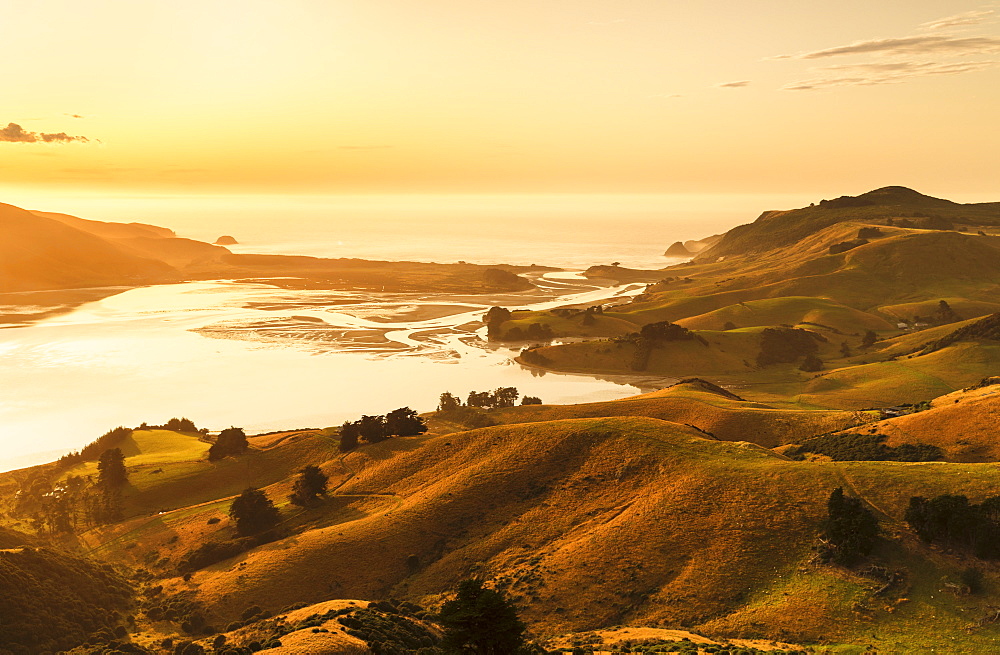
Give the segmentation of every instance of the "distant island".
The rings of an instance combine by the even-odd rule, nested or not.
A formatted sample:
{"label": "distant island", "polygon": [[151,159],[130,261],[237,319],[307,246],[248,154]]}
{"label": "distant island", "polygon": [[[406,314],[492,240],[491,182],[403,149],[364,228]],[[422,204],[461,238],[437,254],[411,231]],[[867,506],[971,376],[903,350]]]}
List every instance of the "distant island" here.
{"label": "distant island", "polygon": [[220,245],[224,246],[229,245],[237,245],[238,241],[232,236],[224,235],[217,238],[213,245]]}

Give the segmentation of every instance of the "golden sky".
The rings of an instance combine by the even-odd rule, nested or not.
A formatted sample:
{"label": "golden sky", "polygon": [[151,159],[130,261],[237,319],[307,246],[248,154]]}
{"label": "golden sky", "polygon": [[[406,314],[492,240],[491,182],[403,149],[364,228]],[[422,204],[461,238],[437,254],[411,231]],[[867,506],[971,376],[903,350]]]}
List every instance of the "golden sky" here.
{"label": "golden sky", "polygon": [[7,67],[0,104],[0,177],[4,188],[193,193],[492,192],[765,193],[823,191],[832,196],[897,183],[945,197],[996,196],[1000,167],[1000,5],[950,0],[738,0],[239,0],[16,0],[3,4],[0,46]]}

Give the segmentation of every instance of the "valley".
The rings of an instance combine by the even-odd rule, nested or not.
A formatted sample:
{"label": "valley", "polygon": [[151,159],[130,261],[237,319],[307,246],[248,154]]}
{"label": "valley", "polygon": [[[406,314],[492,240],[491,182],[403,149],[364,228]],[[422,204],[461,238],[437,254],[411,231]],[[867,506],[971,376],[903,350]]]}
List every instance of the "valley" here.
{"label": "valley", "polygon": [[[603,265],[581,273],[512,269],[501,276],[507,288],[483,288],[482,269],[393,264],[384,270],[392,294],[374,302],[369,290],[324,286],[344,264],[280,264],[284,298],[245,297],[236,313],[199,322],[192,339],[308,339],[311,348],[364,349],[368,355],[492,348],[517,361],[525,375],[609,376],[648,384],[613,396],[564,402],[502,399],[538,389],[479,369],[473,389],[497,389],[479,398],[430,375],[406,377],[440,405],[419,415],[420,429],[370,433],[362,415],[410,402],[388,387],[380,410],[356,409],[343,425],[248,430],[243,449],[215,458],[222,423],[139,425],[108,434],[85,454],[0,474],[0,585],[23,581],[48,594],[35,569],[63,565],[80,586],[100,584],[111,618],[101,639],[157,653],[191,641],[205,649],[286,653],[439,652],[444,608],[464,580],[476,579],[513,603],[537,652],[992,652],[998,648],[1000,587],[996,427],[1000,398],[1000,202],[964,206],[897,186],[788,211],[764,213],[756,222],[732,229],[684,263],[649,272]],[[248,487],[262,491],[278,510],[268,530],[243,534],[231,509]],[[313,503],[293,503],[303,470],[316,466],[328,482]],[[263,260],[234,261],[218,259],[252,293]],[[858,518],[843,541],[835,527],[841,491]],[[104,454],[117,448],[127,480],[108,487]],[[159,266],[121,260],[126,275],[166,275]],[[247,320],[275,304],[288,314],[279,321]],[[221,263],[184,269],[219,278]],[[861,536],[864,519],[878,527],[867,542]]]}

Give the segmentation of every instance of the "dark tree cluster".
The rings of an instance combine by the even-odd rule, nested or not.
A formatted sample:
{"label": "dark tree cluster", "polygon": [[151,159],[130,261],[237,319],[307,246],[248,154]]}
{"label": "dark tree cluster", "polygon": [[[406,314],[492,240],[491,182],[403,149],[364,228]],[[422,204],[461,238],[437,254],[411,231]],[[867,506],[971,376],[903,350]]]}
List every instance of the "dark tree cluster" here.
{"label": "dark tree cluster", "polygon": [[28,518],[37,532],[51,534],[68,534],[119,518],[121,513],[121,486],[113,481],[127,478],[127,472],[123,472],[112,463],[117,457],[109,454],[105,459],[106,478],[104,484],[90,476],[69,475],[63,480],[52,483],[44,471],[39,471],[22,482],[21,487],[15,495],[11,513],[15,516]]}
{"label": "dark tree cluster", "polygon": [[511,319],[511,313],[508,309],[498,306],[492,306],[483,317],[483,321],[487,326],[487,334],[489,340],[499,340],[501,336],[500,330],[503,323]]}
{"label": "dark tree cluster", "polygon": [[547,324],[539,322],[529,323],[525,328],[519,326],[515,326],[503,333],[499,340],[504,341],[524,341],[528,340],[551,341],[555,336],[551,327]]}
{"label": "dark tree cluster", "polygon": [[67,468],[86,461],[94,461],[103,453],[110,448],[119,446],[127,439],[132,436],[132,429],[119,426],[109,431],[77,452],[66,454],[57,461],[61,468]]}
{"label": "dark tree cluster", "polygon": [[858,239],[867,239],[876,238],[880,237],[885,235],[884,234],[879,227],[864,227],[859,229],[857,236]]}
{"label": "dark tree cluster", "polygon": [[0,642],[0,652],[21,655],[49,652],[62,652],[84,644],[100,644],[115,639],[117,633],[125,634],[125,616],[133,602],[134,590],[112,567],[45,549],[25,549],[0,552]]}
{"label": "dark tree cluster", "polygon": [[989,340],[1000,341],[1000,313],[994,313],[966,326],[960,328],[942,338],[928,344],[922,349],[921,354],[928,354],[944,348],[960,341]]}
{"label": "dark tree cluster", "polygon": [[552,363],[551,360],[540,352],[539,353],[540,344],[536,344],[522,349],[518,358],[526,364],[537,366],[545,366]]}
{"label": "dark tree cluster", "polygon": [[827,559],[841,565],[851,565],[871,553],[877,541],[879,529],[877,519],[863,504],[859,498],[845,496],[842,488],[838,487],[831,494],[828,500],[828,515],[823,525],[823,530],[826,547],[820,553]]}
{"label": "dark tree cluster", "polygon": [[783,327],[768,327],[761,332],[761,349],[756,359],[757,366],[765,366],[777,363],[792,363],[805,356],[814,355],[818,350],[818,342],[826,341],[825,337],[814,332],[797,328]]}
{"label": "dark tree cluster", "polygon": [[215,442],[210,448],[208,452],[208,459],[215,462],[228,456],[239,456],[246,452],[249,446],[246,435],[242,428],[231,427],[226,429],[222,430]]}
{"label": "dark tree cluster", "polygon": [[971,504],[965,495],[942,495],[931,499],[912,497],[904,516],[906,521],[922,540],[931,543],[937,543],[954,548],[965,548],[981,559],[1000,559],[1000,496],[988,498],[979,504]]}
{"label": "dark tree cluster", "polygon": [[360,440],[370,443],[377,443],[395,436],[414,436],[422,434],[428,430],[423,418],[419,416],[417,412],[407,407],[402,407],[383,415],[364,415],[358,420],[353,422],[347,421],[340,428],[340,448],[341,452],[347,452],[357,447]]}
{"label": "dark tree cluster", "polygon": [[631,344],[634,348],[632,359],[629,365],[632,370],[641,371],[646,369],[654,348],[659,347],[668,342],[679,341],[698,340],[703,346],[708,346],[708,342],[702,337],[681,326],[672,323],[668,321],[663,321],[646,324],[639,331],[613,337],[609,340],[619,348]]}
{"label": "dark tree cluster", "polygon": [[205,431],[198,429],[193,421],[187,418],[172,418],[162,425],[150,425],[144,422],[137,429],[141,430],[148,429],[161,429],[182,432],[187,432],[192,433]]}
{"label": "dark tree cluster", "polygon": [[[449,392],[442,393],[439,400],[438,411],[452,411],[467,407],[485,409],[507,408],[515,406],[521,393],[514,387],[501,387],[491,391],[470,391],[464,406],[460,398]],[[541,404],[541,400],[527,395],[521,404]]]}
{"label": "dark tree cluster", "polygon": [[944,453],[939,447],[927,444],[901,444],[895,447],[886,445],[887,435],[878,434],[843,433],[819,436],[808,440],[801,445],[786,452],[787,457],[800,460],[809,454],[818,454],[827,456],[836,461],[885,461],[916,462],[939,461],[944,460]]}

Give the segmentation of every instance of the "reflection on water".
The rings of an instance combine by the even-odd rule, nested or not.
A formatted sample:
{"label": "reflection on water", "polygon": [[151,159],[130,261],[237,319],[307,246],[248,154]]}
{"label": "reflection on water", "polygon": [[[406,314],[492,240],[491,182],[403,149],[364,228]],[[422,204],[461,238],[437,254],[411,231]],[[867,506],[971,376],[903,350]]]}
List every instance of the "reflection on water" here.
{"label": "reflection on water", "polygon": [[549,402],[570,403],[611,399],[639,393],[639,388],[620,382],[580,376],[538,373],[510,361],[517,351],[485,342],[480,317],[492,303],[541,310],[571,303],[592,304],[638,293],[643,285],[599,286],[573,273],[549,273],[536,279],[539,291],[491,298],[399,295],[344,291],[279,289],[265,284],[197,282],[135,289],[82,306],[75,311],[31,325],[0,330],[0,470],[33,463],[18,456],[47,452],[34,461],[48,461],[53,450],[78,448],[114,426],[162,422],[174,416],[186,416],[213,430],[236,424],[252,431],[331,425],[366,414],[382,413],[405,404],[424,412],[434,408],[441,391],[462,394],[509,385]]}

